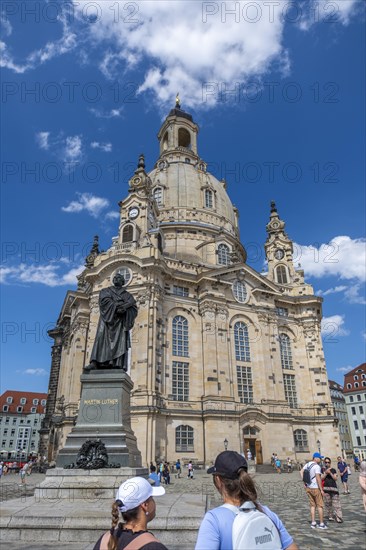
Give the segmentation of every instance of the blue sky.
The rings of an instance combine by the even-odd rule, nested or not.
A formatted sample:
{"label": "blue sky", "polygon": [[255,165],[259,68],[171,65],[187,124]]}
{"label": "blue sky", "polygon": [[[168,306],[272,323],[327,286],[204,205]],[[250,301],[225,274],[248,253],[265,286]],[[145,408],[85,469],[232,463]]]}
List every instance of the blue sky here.
{"label": "blue sky", "polygon": [[365,142],[364,3],[357,0],[306,2],[236,2],[104,2],[2,2],[2,288],[2,362],[1,391],[8,389],[47,391],[51,344],[47,331],[56,322],[67,288],[75,288],[75,279],[95,234],[100,236],[101,248],[108,248],[118,228],[118,201],[126,197],[129,177],[142,151],[151,170],[158,155],[157,133],[179,90],[183,109],[190,111],[200,127],[198,151],[216,177],[227,179],[229,196],[240,211],[241,240],[248,249],[248,263],[260,272],[264,266],[263,247],[270,200],[275,200],[289,235],[297,245],[296,263],[301,263],[307,280],[324,299],[324,347],[329,377],[342,383],[344,373],[364,361],[365,333],[365,273],[364,154]]}

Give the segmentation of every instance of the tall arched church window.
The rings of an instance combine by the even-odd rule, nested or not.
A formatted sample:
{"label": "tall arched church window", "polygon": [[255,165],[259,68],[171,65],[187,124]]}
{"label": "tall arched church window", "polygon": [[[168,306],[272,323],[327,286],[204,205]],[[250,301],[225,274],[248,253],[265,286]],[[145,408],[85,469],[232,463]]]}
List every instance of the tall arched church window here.
{"label": "tall arched church window", "polygon": [[295,375],[284,374],[283,377],[284,388],[285,394],[285,398],[291,408],[296,408],[298,407],[297,398],[297,394],[295,380]]}
{"label": "tall arched church window", "polygon": [[190,452],[194,451],[194,429],[190,426],[186,425],[182,425],[177,427],[175,431],[176,437],[176,452]]}
{"label": "tall arched church window", "polygon": [[178,133],[178,146],[184,147],[189,149],[191,146],[191,137],[189,132],[184,128],[179,128]]}
{"label": "tall arched church window", "polygon": [[207,189],[205,189],[205,207],[208,208],[213,208],[213,193],[211,190]]}
{"label": "tall arched church window", "polygon": [[291,344],[289,336],[287,334],[281,333],[279,336],[281,363],[283,369],[293,369],[292,355]]}
{"label": "tall arched church window", "polygon": [[219,244],[218,247],[217,251],[218,259],[218,264],[223,265],[229,265],[230,261],[230,251],[229,247],[225,244]]}
{"label": "tall arched church window", "polygon": [[166,132],[163,139],[163,149],[164,151],[168,149],[168,132]]}
{"label": "tall arched church window", "polygon": [[122,231],[122,243],[125,243],[133,241],[133,226],[130,224],[127,225],[126,224]]}
{"label": "tall arched church window", "polygon": [[177,316],[173,318],[172,325],[172,341],[173,339],[172,352],[173,356],[188,357],[189,355],[189,347],[188,326],[188,322],[186,318],[182,316]]}
{"label": "tall arched church window", "polygon": [[287,272],[285,266],[281,265],[276,268],[276,274],[277,282],[280,284],[287,284],[288,282]]}
{"label": "tall arched church window", "polygon": [[304,452],[308,451],[308,438],[307,433],[305,430],[301,429],[296,429],[293,434],[294,438],[295,451],[300,452]]}
{"label": "tall arched church window", "polygon": [[234,327],[234,331],[235,349],[236,360],[250,362],[250,354],[249,339],[248,328],[245,323],[240,321],[240,322],[235,323]]}
{"label": "tall arched church window", "polygon": [[162,188],[158,186],[157,188],[156,186],[153,192],[153,196],[158,206],[162,206],[163,204],[163,192]]}

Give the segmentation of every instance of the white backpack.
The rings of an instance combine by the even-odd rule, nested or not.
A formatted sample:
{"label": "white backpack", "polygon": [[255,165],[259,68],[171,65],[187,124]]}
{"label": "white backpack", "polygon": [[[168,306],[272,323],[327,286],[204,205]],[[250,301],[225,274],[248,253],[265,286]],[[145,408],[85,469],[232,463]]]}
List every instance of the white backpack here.
{"label": "white backpack", "polygon": [[264,513],[257,510],[253,502],[245,502],[239,508],[230,504],[226,504],[222,505],[236,514],[233,524],[232,533],[232,544],[233,550],[282,550],[282,545],[278,529],[271,519]]}

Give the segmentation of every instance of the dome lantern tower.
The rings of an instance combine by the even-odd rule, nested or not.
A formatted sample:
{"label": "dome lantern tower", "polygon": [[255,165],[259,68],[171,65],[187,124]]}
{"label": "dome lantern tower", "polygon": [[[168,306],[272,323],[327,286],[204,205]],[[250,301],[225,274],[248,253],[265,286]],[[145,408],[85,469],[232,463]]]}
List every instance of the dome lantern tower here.
{"label": "dome lantern tower", "polygon": [[188,156],[198,159],[197,146],[197,135],[199,130],[198,126],[193,120],[192,116],[181,109],[181,107],[178,94],[177,96],[175,108],[172,109],[162,125],[158,134],[158,138],[160,143],[160,157],[176,152],[183,153],[187,153]]}

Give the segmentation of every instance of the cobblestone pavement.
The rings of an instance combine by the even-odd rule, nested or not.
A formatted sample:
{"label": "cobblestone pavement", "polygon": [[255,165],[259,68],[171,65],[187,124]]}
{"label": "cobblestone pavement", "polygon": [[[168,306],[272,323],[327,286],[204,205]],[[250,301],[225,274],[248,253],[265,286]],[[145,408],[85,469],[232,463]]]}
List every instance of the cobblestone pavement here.
{"label": "cobblestone pavement", "polygon": [[[310,515],[308,501],[298,471],[291,474],[258,474],[254,476],[258,489],[261,502],[269,507],[278,514],[288,530],[298,544],[301,550],[366,550],[366,536],[365,513],[363,509],[361,494],[358,482],[358,475],[353,473],[349,479],[351,495],[340,495],[343,514],[344,524],[328,523],[329,530],[325,531],[314,530],[310,528]],[[208,510],[221,504],[220,498],[212,483],[212,477],[198,470],[193,481],[184,476],[177,480],[173,474],[170,485],[166,487],[167,492],[181,494],[188,493],[206,495],[206,502]],[[19,487],[19,477],[12,474],[2,478],[0,482],[0,499],[25,498],[33,494],[34,488],[45,476],[40,474],[32,474],[27,480],[27,488]],[[46,550],[52,546],[40,544],[28,543],[27,550]],[[71,550],[89,550],[94,546],[83,544],[66,546]],[[19,545],[7,543],[7,550],[22,549]],[[65,548],[65,544],[61,545],[56,543],[51,548],[58,549]],[[159,514],[159,506],[157,512]]]}

